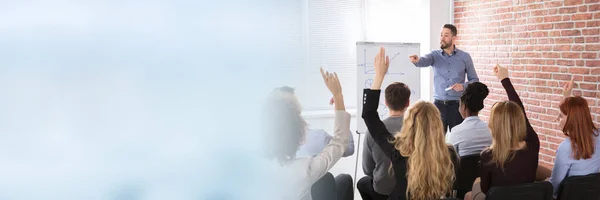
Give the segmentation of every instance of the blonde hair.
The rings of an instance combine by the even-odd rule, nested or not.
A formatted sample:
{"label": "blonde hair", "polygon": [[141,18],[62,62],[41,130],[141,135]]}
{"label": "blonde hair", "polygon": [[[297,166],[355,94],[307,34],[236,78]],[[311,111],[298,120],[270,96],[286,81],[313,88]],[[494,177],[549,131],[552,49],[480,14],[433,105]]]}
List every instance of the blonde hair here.
{"label": "blonde hair", "polygon": [[525,116],[521,107],[517,104],[511,101],[496,102],[492,107],[488,126],[489,126],[493,140],[490,148],[492,155],[492,161],[501,168],[503,169],[505,163],[513,159],[514,155],[513,150],[517,150],[520,142],[524,141],[526,134],[526,123]]}
{"label": "blonde hair", "polygon": [[438,199],[450,192],[455,178],[454,167],[449,150],[449,146],[445,142],[443,123],[440,118],[440,112],[432,103],[421,101],[415,104],[408,110],[408,114],[404,116],[403,127],[392,142],[401,155],[407,157],[407,197],[410,193],[410,199]]}

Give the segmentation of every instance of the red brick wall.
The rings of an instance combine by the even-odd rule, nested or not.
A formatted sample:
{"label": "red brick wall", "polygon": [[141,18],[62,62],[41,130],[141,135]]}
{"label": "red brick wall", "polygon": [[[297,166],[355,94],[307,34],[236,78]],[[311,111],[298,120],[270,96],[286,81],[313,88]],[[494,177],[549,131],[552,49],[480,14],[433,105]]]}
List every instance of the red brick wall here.
{"label": "red brick wall", "polygon": [[496,63],[509,67],[512,81],[524,102],[527,115],[540,137],[541,142],[540,157],[540,164],[552,167],[556,149],[565,136],[561,132],[555,119],[559,113],[558,106],[561,99],[562,86],[574,75],[579,86],[573,91],[577,95],[581,95],[587,99],[592,110],[592,118],[600,125],[600,0],[485,0],[456,0],[454,4],[454,22],[458,29],[458,47],[470,53],[481,81],[491,87],[490,94],[486,101],[486,107],[482,114],[487,121],[490,107],[494,102],[507,99],[504,91],[491,70]]}

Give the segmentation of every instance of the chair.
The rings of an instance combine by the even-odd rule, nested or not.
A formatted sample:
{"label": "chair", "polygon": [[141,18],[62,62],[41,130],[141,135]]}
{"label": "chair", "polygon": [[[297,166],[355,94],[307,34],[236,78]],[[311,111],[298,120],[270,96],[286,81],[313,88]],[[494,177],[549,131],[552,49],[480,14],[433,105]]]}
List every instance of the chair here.
{"label": "chair", "polygon": [[538,182],[523,184],[497,187],[493,187],[487,192],[486,196],[486,200],[552,200],[553,196],[553,188],[550,182],[545,181],[543,182]]}
{"label": "chair", "polygon": [[454,183],[454,190],[456,190],[456,198],[464,198],[465,194],[472,189],[473,184],[475,180],[479,175],[479,169],[478,164],[480,160],[480,154],[469,155],[460,157],[460,163],[459,168],[456,175],[456,179]]}
{"label": "chair", "polygon": [[600,200],[600,173],[593,174],[582,176],[573,176],[565,178],[561,183],[557,194],[558,200],[568,200],[572,199],[583,200]]}
{"label": "chair", "polygon": [[333,200],[337,199],[336,188],[335,180],[334,176],[330,173],[329,172],[325,174],[325,175],[312,185],[311,190],[311,195],[313,200],[328,200],[333,199]]}

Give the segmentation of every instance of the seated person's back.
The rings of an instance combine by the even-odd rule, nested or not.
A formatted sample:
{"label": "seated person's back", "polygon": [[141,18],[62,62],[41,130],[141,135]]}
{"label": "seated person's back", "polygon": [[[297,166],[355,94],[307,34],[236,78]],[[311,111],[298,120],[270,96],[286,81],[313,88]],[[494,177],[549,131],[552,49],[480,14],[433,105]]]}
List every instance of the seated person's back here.
{"label": "seated person's back", "polygon": [[550,181],[553,184],[555,196],[557,194],[560,184],[566,177],[587,175],[600,172],[600,141],[600,130],[595,127],[587,102],[584,98],[578,96],[576,97],[566,97],[560,104],[561,115],[560,126],[564,134],[568,136],[559,146],[557,150],[555,162]]}
{"label": "seated person's back", "polygon": [[464,119],[462,123],[452,128],[450,133],[446,137],[446,142],[456,147],[459,155],[463,156],[476,154],[480,154],[482,151],[490,146],[492,142],[492,137],[487,124],[478,117],[478,112],[484,108],[484,101],[490,91],[485,84],[478,82],[474,82],[469,84],[460,98],[460,103],[459,112]]}
{"label": "seated person's back", "polygon": [[512,185],[524,183],[530,183],[535,180],[538,163],[538,156],[540,144],[537,134],[529,122],[526,115],[522,102],[508,77],[508,70],[498,65],[495,70],[498,77],[506,91],[510,101],[504,101],[495,103],[491,110],[489,125],[490,130],[493,140],[493,145],[481,153],[481,191],[485,194],[491,187]]}
{"label": "seated person's back", "polygon": [[[362,178],[357,185],[357,187],[363,199],[382,199],[391,194],[394,189],[396,180],[390,173],[391,160],[385,155],[376,143],[371,135],[366,131],[364,144],[362,166],[363,164],[363,171],[367,176]],[[395,82],[386,87],[385,92],[385,104],[388,108],[389,112],[389,117],[382,121],[389,132],[395,134],[401,130],[403,123],[403,116],[406,109],[409,105],[411,92],[409,87],[405,84],[400,82]]]}

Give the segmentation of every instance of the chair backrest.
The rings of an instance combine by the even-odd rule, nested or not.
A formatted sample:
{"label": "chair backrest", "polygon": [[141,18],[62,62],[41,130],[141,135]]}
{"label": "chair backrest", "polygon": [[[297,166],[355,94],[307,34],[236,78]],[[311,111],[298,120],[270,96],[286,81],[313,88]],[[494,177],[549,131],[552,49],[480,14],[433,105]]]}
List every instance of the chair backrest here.
{"label": "chair backrest", "polygon": [[454,183],[454,188],[457,192],[457,198],[464,198],[464,195],[469,191],[471,191],[473,184],[474,180],[479,176],[479,171],[478,167],[480,159],[480,154],[469,155],[460,157],[460,165],[456,175],[456,179]]}
{"label": "chair backrest", "polygon": [[572,199],[583,200],[600,200],[600,173],[593,174],[582,176],[573,176],[565,178],[561,184],[557,196],[559,200],[568,200]]}
{"label": "chair backrest", "polygon": [[329,172],[325,174],[325,175],[312,185],[311,190],[311,195],[313,200],[322,200],[337,199],[335,179],[333,175]]}
{"label": "chair backrest", "polygon": [[552,200],[553,196],[553,188],[550,182],[545,181],[543,182],[538,182],[523,184],[508,186],[497,187],[493,187],[487,192],[486,196],[486,200]]}

